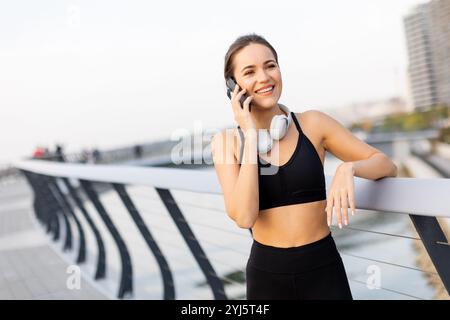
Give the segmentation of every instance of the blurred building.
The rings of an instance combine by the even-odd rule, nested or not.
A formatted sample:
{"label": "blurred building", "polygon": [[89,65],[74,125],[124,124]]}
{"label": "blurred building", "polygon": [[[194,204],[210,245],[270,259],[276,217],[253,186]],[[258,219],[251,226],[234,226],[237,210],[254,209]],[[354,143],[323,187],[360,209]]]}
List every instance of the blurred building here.
{"label": "blurred building", "polygon": [[433,106],[444,104],[450,105],[450,5],[450,0],[431,0],[433,1],[416,6],[409,14],[404,17],[404,25],[406,34],[409,60],[409,67],[408,69],[413,102],[416,110],[425,110]]}
{"label": "blurred building", "polygon": [[432,63],[432,59],[430,33],[430,8],[429,4],[422,4],[415,7],[413,11],[404,18],[404,23],[407,41],[409,60],[409,65],[408,69],[410,85],[414,105],[416,109],[426,109],[437,103],[437,94],[434,67]]}
{"label": "blurred building", "polygon": [[432,56],[435,66],[435,73],[437,96],[438,103],[446,104],[450,106],[450,0],[440,0],[438,1],[431,1],[430,6],[430,26],[432,50]]}
{"label": "blurred building", "polygon": [[409,112],[411,111],[405,100],[399,97],[391,97],[393,98],[361,102],[356,102],[349,105],[338,107],[340,108],[322,110],[332,116],[345,126],[348,126],[354,123],[359,122],[367,121],[371,123],[374,123],[383,119],[387,116],[390,115]]}

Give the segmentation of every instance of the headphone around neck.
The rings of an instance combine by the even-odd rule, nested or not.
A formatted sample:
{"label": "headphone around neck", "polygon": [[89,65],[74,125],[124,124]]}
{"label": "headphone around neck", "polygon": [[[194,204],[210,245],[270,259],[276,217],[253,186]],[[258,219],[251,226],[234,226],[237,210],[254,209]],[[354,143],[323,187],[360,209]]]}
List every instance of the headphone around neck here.
{"label": "headphone around neck", "polygon": [[272,118],[269,130],[265,129],[258,129],[258,154],[265,154],[271,150],[273,145],[274,140],[281,140],[286,134],[293,120],[292,115],[289,109],[285,105],[278,103],[280,109],[287,115],[276,115]]}

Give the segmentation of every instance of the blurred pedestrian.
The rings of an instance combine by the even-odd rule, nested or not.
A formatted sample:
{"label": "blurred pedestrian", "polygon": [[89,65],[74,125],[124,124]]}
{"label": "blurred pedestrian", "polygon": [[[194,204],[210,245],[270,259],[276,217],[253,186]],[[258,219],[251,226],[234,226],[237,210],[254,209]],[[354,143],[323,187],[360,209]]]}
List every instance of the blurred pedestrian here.
{"label": "blurred pedestrian", "polygon": [[134,154],[135,158],[141,158],[142,156],[142,146],[140,145],[135,145],[134,148]]}
{"label": "blurred pedestrian", "polygon": [[93,152],[92,150],[92,154],[93,162],[95,163],[99,163],[101,160],[101,155],[100,151],[96,148],[94,148]]}
{"label": "blurred pedestrian", "polygon": [[38,159],[39,159],[43,158],[44,154],[45,153],[44,148],[40,147],[42,146],[37,146],[33,152],[33,158]]}
{"label": "blurred pedestrian", "polygon": [[61,162],[65,162],[64,154],[63,150],[63,146],[60,144],[56,144],[55,149],[55,159],[53,160]]}

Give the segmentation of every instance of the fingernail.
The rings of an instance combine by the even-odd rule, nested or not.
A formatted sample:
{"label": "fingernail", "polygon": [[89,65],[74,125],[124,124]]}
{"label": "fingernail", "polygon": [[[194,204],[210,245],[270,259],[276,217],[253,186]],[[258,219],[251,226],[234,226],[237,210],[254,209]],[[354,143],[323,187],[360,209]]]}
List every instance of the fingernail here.
{"label": "fingernail", "polygon": [[342,224],[340,223],[338,224],[340,229],[342,229]]}
{"label": "fingernail", "polygon": [[346,219],[345,221],[345,225],[347,226],[348,225],[348,221]]}
{"label": "fingernail", "polygon": [[327,219],[327,223],[329,227],[330,225],[330,223]]}
{"label": "fingernail", "polygon": [[352,215],[354,215],[354,211],[353,210],[351,211]]}

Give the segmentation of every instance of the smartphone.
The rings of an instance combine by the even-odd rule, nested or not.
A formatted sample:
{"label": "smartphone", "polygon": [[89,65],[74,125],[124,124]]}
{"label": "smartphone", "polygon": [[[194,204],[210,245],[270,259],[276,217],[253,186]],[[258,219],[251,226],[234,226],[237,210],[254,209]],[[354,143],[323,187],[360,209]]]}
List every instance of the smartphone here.
{"label": "smartphone", "polygon": [[[233,78],[229,78],[226,80],[227,90],[227,95],[231,101],[231,94],[234,90],[236,85],[237,85]],[[245,94],[241,96],[240,101],[241,107],[243,110],[243,104],[245,100],[248,96],[249,95]],[[251,112],[251,103],[250,101],[249,108],[249,112]]]}

